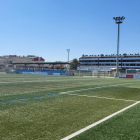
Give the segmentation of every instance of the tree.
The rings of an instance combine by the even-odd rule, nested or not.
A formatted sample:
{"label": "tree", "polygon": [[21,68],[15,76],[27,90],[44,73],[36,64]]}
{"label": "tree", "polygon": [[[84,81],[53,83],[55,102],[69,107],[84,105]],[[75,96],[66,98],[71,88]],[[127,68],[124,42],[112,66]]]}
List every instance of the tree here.
{"label": "tree", "polygon": [[77,70],[77,68],[79,65],[79,63],[77,59],[75,59],[77,58],[73,59],[70,66],[71,70]]}
{"label": "tree", "polygon": [[50,69],[53,69],[53,66],[51,66]]}
{"label": "tree", "polygon": [[62,67],[61,66],[61,70],[64,70],[66,68]]}
{"label": "tree", "polygon": [[59,66],[55,66],[55,69],[61,69],[61,67]]}

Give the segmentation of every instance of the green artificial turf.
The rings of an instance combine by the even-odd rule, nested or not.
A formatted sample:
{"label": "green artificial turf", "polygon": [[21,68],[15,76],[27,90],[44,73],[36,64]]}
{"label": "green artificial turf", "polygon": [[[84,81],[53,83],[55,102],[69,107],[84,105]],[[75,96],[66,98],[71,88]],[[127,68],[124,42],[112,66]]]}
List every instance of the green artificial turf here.
{"label": "green artificial turf", "polygon": [[86,131],[75,137],[70,139],[71,140],[139,140],[140,138],[140,103],[135,106],[125,111],[98,125]]}
{"label": "green artificial turf", "polygon": [[[113,87],[107,87],[107,86],[103,88],[96,88],[80,91],[75,93],[75,94],[80,95],[94,96],[101,97],[111,98],[120,99],[129,100],[140,101],[140,89],[138,88],[130,88],[126,86],[126,87],[119,86],[115,87],[111,88]],[[72,92],[71,94],[73,94]],[[140,87],[140,84],[139,85]]]}
{"label": "green artificial turf", "polygon": [[[20,139],[37,139],[58,140],[78,130],[111,114],[133,103],[134,102],[127,102],[111,100],[97,99],[79,97],[63,95],[54,95],[58,97],[50,97],[54,99],[48,99],[48,97],[42,97],[43,99],[39,98],[20,101],[13,101],[16,102],[16,106],[12,107],[15,104],[12,102],[2,103],[5,104],[10,104],[10,107],[0,111],[0,115],[1,125],[0,130],[2,139],[15,139],[13,140]],[[61,97],[61,96],[65,96],[66,97]],[[111,104],[112,106],[109,105]]]}
{"label": "green artificial turf", "polygon": [[[70,76],[48,76],[34,75],[12,74],[0,74],[0,102],[3,101],[31,97],[36,96],[47,95],[49,96],[37,97],[35,98],[18,100],[0,103],[0,139],[5,140],[17,140],[21,139],[38,140],[44,139],[51,140],[59,140],[99,120],[121,109],[134,103],[133,101],[122,101],[103,99],[82,97],[76,95],[103,96],[107,97],[120,98],[132,100],[140,100],[139,95],[140,93],[137,87],[139,87],[139,81],[136,79],[130,79],[108,78],[101,78]],[[109,87],[110,85],[123,84],[125,83],[133,83],[130,85],[120,86],[114,87]],[[52,94],[55,93],[67,92],[68,91],[73,91],[69,94],[76,94],[78,95],[56,94]],[[75,90],[80,90],[82,89],[87,89],[82,91],[74,91]],[[101,87],[98,89],[93,89],[97,87]]]}

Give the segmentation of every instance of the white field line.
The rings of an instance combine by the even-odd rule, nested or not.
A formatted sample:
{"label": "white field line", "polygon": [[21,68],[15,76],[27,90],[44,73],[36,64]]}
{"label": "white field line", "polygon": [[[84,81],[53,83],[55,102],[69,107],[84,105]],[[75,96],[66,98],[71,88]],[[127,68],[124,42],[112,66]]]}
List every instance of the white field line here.
{"label": "white field line", "polygon": [[[133,84],[131,83],[126,83],[124,84],[119,84],[107,86],[97,87],[84,89],[76,90],[71,91],[61,92],[58,94],[66,94],[71,92],[75,92],[85,90],[93,89],[106,87],[115,86],[122,85]],[[33,93],[37,92],[42,91],[46,91],[47,88],[43,88],[43,90],[42,89],[40,90],[30,91],[32,92],[27,91],[22,93],[8,94],[1,94],[0,96],[5,96],[12,95],[16,95],[20,94],[18,95],[25,94]],[[45,87],[45,86],[44,85],[44,87]]]}
{"label": "white field line", "polygon": [[[99,76],[102,78],[115,78],[115,77],[103,76]],[[85,77],[93,77],[97,78],[97,76],[82,76]]]}
{"label": "white field line", "polygon": [[[10,94],[0,94],[0,96],[4,96],[13,95],[18,95],[19,94],[19,95],[32,93],[45,91],[49,88],[44,88],[45,86],[42,88],[44,89],[41,89],[33,91],[26,91],[22,93],[17,93],[13,94],[12,93]],[[103,88],[101,87],[97,87],[93,88],[84,89],[82,90],[94,89],[99,88]],[[80,90],[75,90],[73,91],[67,91],[69,92],[82,91]],[[68,92],[62,92],[59,94],[66,94]]]}
{"label": "white field line", "polygon": [[[55,81],[57,80],[35,80],[33,81],[15,81],[11,82],[13,81],[9,82],[0,82],[1,83],[12,83],[25,82],[30,82],[28,83],[33,82],[46,82],[51,81]],[[61,81],[62,80],[58,80],[57,81]]]}
{"label": "white field line", "polygon": [[[20,78],[19,81],[14,81],[4,82],[0,82],[0,84],[3,83],[12,83],[25,82],[45,82],[52,81],[56,82],[56,80],[42,80],[38,80],[34,79],[30,81],[20,81]],[[63,81],[61,80],[57,80],[58,81]],[[70,80],[72,79],[68,80],[68,81],[72,81]],[[75,80],[76,80],[76,79],[75,78]],[[78,79],[77,78],[77,80],[78,80]]]}
{"label": "white field line", "polygon": [[123,109],[108,116],[104,118],[103,119],[96,122],[78,131],[60,140],[68,140],[76,136],[89,129],[107,120],[120,113],[138,104],[139,102],[140,104],[140,101],[137,102]]}
{"label": "white field line", "polygon": [[60,92],[60,94],[66,94],[71,92],[75,92],[85,90],[93,89],[106,87],[117,86],[122,85],[133,84],[131,83],[126,83],[124,84],[119,84],[107,86],[97,87],[84,89],[76,90],[63,92]]}
{"label": "white field line", "polygon": [[137,102],[139,101],[131,100],[121,99],[111,98],[105,97],[93,96],[83,95],[73,94],[69,94],[69,93],[66,95],[71,95],[82,96],[87,97],[100,98],[106,99],[115,100],[126,101],[130,101]]}
{"label": "white field line", "polygon": [[[38,80],[34,79],[30,81],[20,81],[20,78],[19,81],[14,81],[4,82],[0,82],[1,83],[12,83],[25,82],[42,82],[55,81],[56,83],[56,80],[42,80]],[[63,81],[61,80],[57,80],[58,81]],[[70,81],[72,80],[67,80]]]}
{"label": "white field line", "polygon": [[[46,91],[48,88],[44,88],[42,89],[29,92],[31,91],[27,91],[22,93],[8,94],[1,94],[0,96],[5,96],[12,95],[16,95],[20,94],[18,95],[25,94],[26,94],[38,92]],[[74,92],[79,91],[92,89],[101,88],[103,87],[94,87],[96,88],[91,88],[78,90],[70,91],[64,92],[60,92],[60,94],[66,94],[70,92]]]}

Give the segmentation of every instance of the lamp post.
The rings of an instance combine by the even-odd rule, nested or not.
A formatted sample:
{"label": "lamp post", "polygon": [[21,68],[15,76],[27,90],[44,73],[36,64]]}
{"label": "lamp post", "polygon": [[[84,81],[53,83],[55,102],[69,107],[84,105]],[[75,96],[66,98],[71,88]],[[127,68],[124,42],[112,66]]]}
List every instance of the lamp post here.
{"label": "lamp post", "polygon": [[113,17],[114,21],[115,19],[116,24],[118,24],[118,32],[117,45],[117,51],[116,64],[116,77],[119,77],[119,65],[118,61],[119,47],[119,23],[120,25],[125,18],[124,16],[120,17]]}

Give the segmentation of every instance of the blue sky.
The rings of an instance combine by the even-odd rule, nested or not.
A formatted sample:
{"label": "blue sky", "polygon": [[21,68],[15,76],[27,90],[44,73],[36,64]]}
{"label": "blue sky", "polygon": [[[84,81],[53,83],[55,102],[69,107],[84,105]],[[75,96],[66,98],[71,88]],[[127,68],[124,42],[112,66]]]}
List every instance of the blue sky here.
{"label": "blue sky", "polygon": [[78,58],[82,56],[82,54],[88,55],[109,54],[116,54],[117,50],[117,25],[113,19],[114,16],[124,16],[126,18],[120,26],[120,53],[140,53],[140,20],[139,16],[140,12],[140,0],[74,0],[0,0],[0,56],[5,55],[10,55],[14,54],[19,55],[33,55],[42,56],[47,61],[67,61],[67,53],[66,49],[70,49],[70,59]]}

